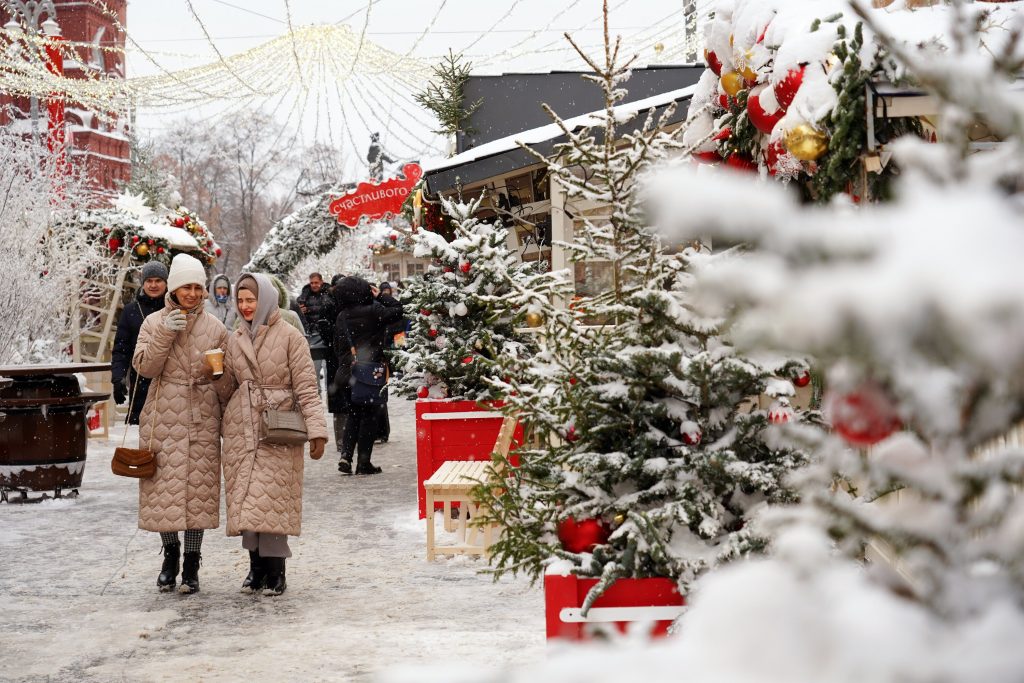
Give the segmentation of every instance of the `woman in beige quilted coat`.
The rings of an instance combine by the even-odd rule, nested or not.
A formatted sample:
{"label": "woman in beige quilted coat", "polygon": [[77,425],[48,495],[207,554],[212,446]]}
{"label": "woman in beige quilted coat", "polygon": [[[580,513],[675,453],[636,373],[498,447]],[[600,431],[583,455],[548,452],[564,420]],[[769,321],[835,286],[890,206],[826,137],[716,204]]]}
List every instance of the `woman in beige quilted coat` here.
{"label": "woman in beige quilted coat", "polygon": [[217,388],[230,389],[223,377],[214,382],[203,354],[208,350],[227,347],[228,335],[224,325],[204,309],[206,275],[201,263],[187,254],[177,254],[171,264],[164,308],[148,316],[142,325],[132,363],[139,375],[154,379],[140,418],[139,446],[156,452],[157,466],[154,477],[139,480],[139,528],[161,533],[165,560],[157,582],[160,591],[173,591],[177,580],[181,547],[178,532],[184,530],[185,548],[180,593],[198,592],[198,571],[203,530],[219,527],[221,400]]}
{"label": "woman in beige quilted coat", "polygon": [[227,534],[242,536],[243,546],[250,553],[250,571],[242,586],[243,593],[262,590],[265,595],[278,595],[285,591],[285,559],[291,556],[286,537],[301,535],[303,447],[260,443],[263,402],[281,410],[299,409],[306,423],[312,460],[322,457],[327,437],[326,425],[309,348],[304,335],[282,320],[278,308],[278,292],[268,277],[259,273],[240,276],[235,288],[240,325],[229,338],[226,359],[226,372],[237,387],[225,409],[223,427],[223,464],[227,505]]}

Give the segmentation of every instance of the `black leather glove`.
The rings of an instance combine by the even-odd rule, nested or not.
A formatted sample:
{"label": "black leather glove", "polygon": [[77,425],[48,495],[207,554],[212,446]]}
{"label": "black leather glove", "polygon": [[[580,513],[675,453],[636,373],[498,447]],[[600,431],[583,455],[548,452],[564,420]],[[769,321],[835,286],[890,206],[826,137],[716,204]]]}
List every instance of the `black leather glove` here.
{"label": "black leather glove", "polygon": [[113,383],[113,392],[115,403],[118,405],[124,404],[127,400],[127,390],[123,381],[118,381]]}

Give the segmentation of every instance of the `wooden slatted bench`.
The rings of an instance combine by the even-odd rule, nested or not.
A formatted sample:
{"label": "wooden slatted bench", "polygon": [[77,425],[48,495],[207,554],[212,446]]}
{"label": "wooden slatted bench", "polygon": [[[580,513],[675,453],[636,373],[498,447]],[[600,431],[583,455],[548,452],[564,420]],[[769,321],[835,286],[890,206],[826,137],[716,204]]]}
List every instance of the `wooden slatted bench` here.
{"label": "wooden slatted bench", "polygon": [[[489,461],[445,461],[431,477],[424,482],[426,501],[427,560],[432,561],[437,554],[455,555],[459,554],[486,555],[499,530],[496,526],[470,524],[469,519],[485,512],[472,498],[471,493],[474,487],[487,479]],[[492,453],[507,457],[518,420],[514,417],[505,417]],[[436,503],[443,504],[444,530],[456,533],[456,543],[452,545],[437,545],[435,541],[435,523],[433,511]],[[458,518],[453,520],[451,514],[452,504],[458,502]]]}

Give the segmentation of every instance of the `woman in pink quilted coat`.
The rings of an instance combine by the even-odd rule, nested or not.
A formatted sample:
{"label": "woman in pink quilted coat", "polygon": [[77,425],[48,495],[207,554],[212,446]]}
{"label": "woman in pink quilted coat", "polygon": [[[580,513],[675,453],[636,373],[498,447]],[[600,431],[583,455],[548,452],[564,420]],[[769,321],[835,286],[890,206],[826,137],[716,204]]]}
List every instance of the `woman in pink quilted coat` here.
{"label": "woman in pink quilted coat", "polygon": [[142,324],[132,363],[139,375],[153,379],[140,419],[139,446],[156,452],[157,468],[153,478],[139,480],[139,528],[160,533],[163,545],[164,562],[157,582],[160,591],[173,591],[177,580],[181,548],[178,532],[184,531],[185,550],[179,592],[188,593],[199,591],[198,574],[203,530],[219,527],[220,485],[220,443],[222,398],[217,389],[227,390],[229,382],[223,378],[214,381],[203,354],[208,350],[227,347],[228,335],[224,325],[204,309],[206,275],[201,262],[187,254],[177,254],[171,264],[164,308],[148,316]]}
{"label": "woman in pink quilted coat", "polygon": [[309,348],[304,335],[280,318],[277,291],[268,277],[259,273],[240,276],[235,288],[240,325],[229,338],[225,373],[237,387],[225,409],[223,427],[223,465],[227,506],[227,534],[242,536],[243,547],[250,553],[250,571],[242,586],[243,593],[262,590],[265,595],[279,595],[285,591],[285,559],[291,556],[286,537],[301,535],[303,447],[260,443],[262,408],[266,404],[280,410],[299,409],[306,423],[312,460],[322,457],[327,437],[326,425]]}

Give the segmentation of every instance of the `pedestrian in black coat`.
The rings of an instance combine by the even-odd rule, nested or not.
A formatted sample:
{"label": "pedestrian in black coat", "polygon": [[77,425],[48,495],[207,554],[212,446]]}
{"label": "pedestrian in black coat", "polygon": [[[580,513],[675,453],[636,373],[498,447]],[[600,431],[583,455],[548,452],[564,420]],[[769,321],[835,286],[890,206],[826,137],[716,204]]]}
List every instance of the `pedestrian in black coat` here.
{"label": "pedestrian in black coat", "polygon": [[168,271],[164,264],[151,260],[143,266],[141,273],[142,285],[136,298],[124,307],[118,322],[112,353],[112,380],[115,402],[119,405],[129,402],[130,410],[127,419],[127,424],[139,424],[139,417],[147,397],[150,379],[136,374],[131,364],[142,323],[147,316],[164,308]]}
{"label": "pedestrian in black coat", "polygon": [[401,308],[387,307],[374,300],[375,290],[368,282],[360,278],[346,277],[333,288],[333,294],[338,311],[332,344],[337,363],[337,371],[329,389],[329,397],[346,417],[342,437],[339,472],[352,473],[352,458],[359,450],[355,474],[376,474],[382,470],[371,463],[373,445],[377,432],[383,406],[352,404],[351,399],[351,369],[353,361],[351,350],[354,346],[358,360],[379,363],[385,360],[384,347],[396,333],[403,330],[406,324]]}
{"label": "pedestrian in black coat", "polygon": [[[387,281],[383,281],[380,285],[376,301],[388,308],[395,308],[402,309],[402,305],[392,294],[392,287],[391,283]],[[385,443],[389,441],[390,435],[390,423],[387,405],[384,405],[380,412],[377,436],[377,441]],[[395,348],[390,338],[385,345],[385,349],[390,349]],[[390,357],[388,361],[390,368]]]}

